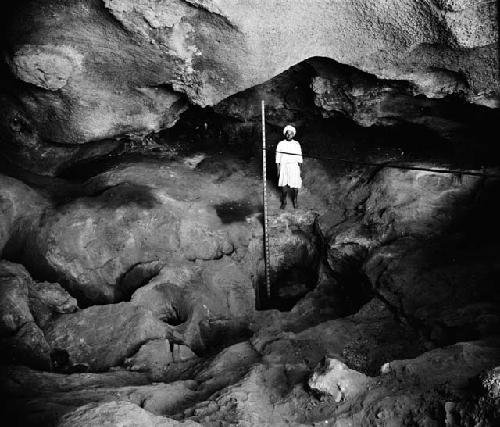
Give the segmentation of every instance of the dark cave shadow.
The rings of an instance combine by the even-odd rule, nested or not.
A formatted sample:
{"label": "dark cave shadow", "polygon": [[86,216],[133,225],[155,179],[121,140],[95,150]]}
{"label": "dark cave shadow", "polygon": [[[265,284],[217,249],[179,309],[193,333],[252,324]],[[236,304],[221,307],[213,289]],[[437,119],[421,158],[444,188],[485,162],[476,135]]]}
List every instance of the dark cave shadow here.
{"label": "dark cave shadow", "polygon": [[245,200],[241,200],[237,201],[229,201],[214,205],[217,214],[223,223],[225,224],[237,222],[243,222],[249,216],[258,213],[262,210],[262,206],[257,205]]}
{"label": "dark cave shadow", "polygon": [[142,209],[153,209],[161,205],[161,202],[153,192],[151,187],[146,185],[129,182],[123,182],[114,186],[108,187],[100,192],[78,199],[77,203],[89,209],[117,209],[123,207],[136,207]]}

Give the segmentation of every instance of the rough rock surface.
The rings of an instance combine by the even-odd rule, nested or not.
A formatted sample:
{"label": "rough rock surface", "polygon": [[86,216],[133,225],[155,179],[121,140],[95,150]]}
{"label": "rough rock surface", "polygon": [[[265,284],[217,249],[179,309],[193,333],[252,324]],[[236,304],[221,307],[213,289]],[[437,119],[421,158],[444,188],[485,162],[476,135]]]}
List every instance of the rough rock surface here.
{"label": "rough rock surface", "polygon": [[0,339],[2,346],[2,353],[1,358],[3,362],[24,364],[41,369],[51,369],[50,348],[43,333],[37,325],[31,312],[28,298],[29,290],[33,285],[30,275],[22,265],[17,264],[6,261],[0,261]]}
{"label": "rough rock surface", "polygon": [[32,188],[13,178],[0,174],[0,254],[4,251],[4,247],[9,242],[17,247],[22,247],[24,243],[25,233],[29,230],[36,227],[37,222],[43,210],[48,207],[48,203],[45,198]]}
{"label": "rough rock surface", "polygon": [[[238,191],[253,200],[256,196],[253,178],[235,175],[225,183],[212,182],[217,178],[217,174],[195,173],[204,182],[197,190],[192,186],[193,173],[189,168],[181,164],[159,165],[151,164],[127,165],[97,177],[88,184],[87,191],[96,196],[79,198],[58,208],[55,214],[46,216],[40,225],[41,231],[29,245],[30,249],[24,262],[41,276],[54,278],[77,296],[91,302],[108,302],[123,300],[157,273],[162,264],[180,262],[187,259],[213,259],[232,252],[235,244],[239,244],[241,231],[222,222],[216,211],[218,204],[225,201],[224,191],[216,192],[222,185],[229,194],[238,185]],[[155,268],[139,270],[140,266],[153,264]],[[184,231],[197,230],[195,234]],[[245,221],[244,216],[237,221]]]}
{"label": "rough rock surface", "polygon": [[31,280],[29,274],[23,266],[6,261],[0,262],[0,276],[2,283],[0,287],[0,332],[3,336],[11,334],[15,332],[26,323],[34,321],[30,311],[28,303],[28,284]]}
{"label": "rough rock surface", "polygon": [[[172,344],[167,340],[153,340],[141,346],[138,352],[131,357],[125,360],[124,364],[128,369],[132,371],[149,372],[153,378],[160,378],[169,369],[169,365],[182,363],[188,361],[197,362],[193,359],[197,359],[196,355],[185,345]],[[193,365],[190,362],[189,366]]]}
{"label": "rough rock surface", "polygon": [[[172,374],[167,384],[163,383],[151,384],[151,376],[145,374],[120,370],[104,373],[84,373],[68,375],[35,371],[22,367],[9,366],[0,371],[0,392],[15,399],[6,415],[21,424],[29,426],[44,425],[55,425],[62,416],[85,404],[111,402],[131,402],[156,415],[172,415],[180,413],[197,401],[203,401],[219,390],[239,380],[248,370],[251,365],[259,360],[259,355],[248,342],[229,347],[209,361],[200,361],[200,366],[187,372],[177,372],[177,378]],[[181,381],[179,377],[187,374],[188,379]],[[22,411],[29,404],[30,410]]]}
{"label": "rough rock surface", "polygon": [[[44,173],[54,173],[62,163],[108,153],[117,147],[117,142],[109,139],[132,133],[148,133],[173,124],[189,102],[201,105],[212,105],[235,93],[266,81],[294,65],[311,57],[326,57],[384,78],[410,81],[430,96],[444,91],[465,92],[469,101],[494,105],[498,95],[497,76],[498,68],[496,2],[487,1],[451,3],[402,1],[397,6],[372,0],[346,3],[315,0],[307,3],[289,0],[271,3],[232,1],[175,1],[167,5],[160,2],[117,0],[63,3],[53,0],[40,7],[31,2],[13,10],[6,9],[4,15],[9,18],[5,30],[7,59],[4,67],[16,82],[17,91],[4,89],[2,96],[2,134],[9,145],[10,159]],[[38,160],[43,157],[52,159],[41,168]],[[107,139],[103,144],[82,144]]]}
{"label": "rough rock surface", "polygon": [[57,283],[53,283],[45,282],[41,283],[37,282],[31,282],[29,286],[29,304],[30,310],[38,326],[42,328],[51,320],[54,315],[74,312],[78,310],[78,305],[76,299],[72,297]]}
{"label": "rough rock surface", "polygon": [[200,424],[190,421],[184,422],[180,422],[163,417],[153,415],[139,406],[135,404],[127,402],[108,402],[110,403],[92,404],[85,405],[68,414],[65,415],[57,425],[59,427],[91,427],[106,426],[141,427],[191,427],[200,426]]}
{"label": "rough rock surface", "polygon": [[239,335],[245,334],[245,328],[254,312],[254,292],[250,277],[241,265],[227,258],[211,262],[204,266],[196,266],[164,267],[156,277],[149,283],[139,289],[132,295],[131,302],[149,310],[158,318],[174,325],[175,336],[196,352],[213,351],[213,347],[232,340]]}
{"label": "rough rock surface", "polygon": [[52,349],[68,352],[70,365],[82,364],[87,365],[90,371],[103,371],[121,363],[144,343],[150,340],[166,337],[166,325],[154,318],[148,310],[126,303],[101,306],[94,306],[75,313],[62,315],[48,325],[45,330],[46,337]]}
{"label": "rough rock surface", "polygon": [[131,303],[144,307],[151,311],[155,317],[170,324],[176,324],[183,323],[187,318],[189,314],[189,301],[185,299],[185,288],[189,287],[193,281],[198,278],[197,269],[187,266],[166,266],[160,270],[158,274],[146,284],[133,293],[131,299]]}

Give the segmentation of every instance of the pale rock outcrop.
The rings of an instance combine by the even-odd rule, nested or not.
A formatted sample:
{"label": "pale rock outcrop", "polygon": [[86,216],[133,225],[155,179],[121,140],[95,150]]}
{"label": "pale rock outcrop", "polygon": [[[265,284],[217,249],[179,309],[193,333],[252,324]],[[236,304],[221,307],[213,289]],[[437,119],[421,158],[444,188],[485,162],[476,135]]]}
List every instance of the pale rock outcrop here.
{"label": "pale rock outcrop", "polygon": [[331,359],[327,358],[322,365],[317,367],[315,371],[309,380],[308,384],[310,388],[321,393],[327,393],[331,395],[337,403],[346,400],[350,400],[355,398],[360,394],[366,392],[372,380],[364,374],[348,368],[344,363],[336,359]]}
{"label": "pale rock outcrop", "polygon": [[24,45],[21,49],[17,50],[12,60],[11,68],[16,77],[23,81],[40,87],[44,89],[55,91],[64,87],[72,76],[73,73],[78,73],[81,69],[82,65],[83,55],[69,46],[41,45]]}

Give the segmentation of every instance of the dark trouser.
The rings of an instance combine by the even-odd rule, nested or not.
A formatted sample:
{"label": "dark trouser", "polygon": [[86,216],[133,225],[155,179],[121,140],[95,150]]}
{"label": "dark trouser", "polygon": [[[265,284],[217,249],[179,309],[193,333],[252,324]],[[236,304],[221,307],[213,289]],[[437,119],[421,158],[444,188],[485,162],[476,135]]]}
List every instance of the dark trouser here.
{"label": "dark trouser", "polygon": [[290,189],[291,191],[292,202],[295,209],[298,207],[297,199],[298,195],[298,188],[292,188],[287,185],[286,185],[282,187],[281,188],[281,196],[280,198],[281,204],[280,208],[283,209],[286,207],[287,201],[287,194]]}

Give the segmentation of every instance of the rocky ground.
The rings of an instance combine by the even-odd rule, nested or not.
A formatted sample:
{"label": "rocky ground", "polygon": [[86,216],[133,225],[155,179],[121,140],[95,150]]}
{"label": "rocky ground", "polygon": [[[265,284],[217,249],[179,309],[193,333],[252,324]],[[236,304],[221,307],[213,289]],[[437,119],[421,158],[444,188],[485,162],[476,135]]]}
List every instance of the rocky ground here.
{"label": "rocky ground", "polygon": [[499,181],[471,177],[392,169],[346,168],[307,159],[299,209],[279,210],[277,192],[270,180],[270,234],[273,286],[271,298],[266,298],[263,284],[262,223],[258,164],[214,153],[200,153],[175,160],[140,160],[124,162],[100,172],[90,170],[84,182],[56,180],[31,187],[12,177],[1,176],[3,258],[1,265],[2,399],[10,425],[56,426],[119,425],[367,425],[493,425],[499,420],[498,368],[500,357],[498,294],[495,283],[500,265],[496,245],[499,230],[492,210]]}

